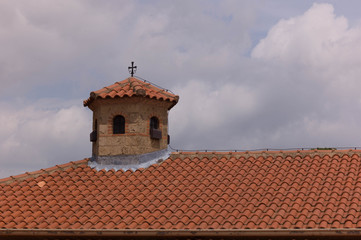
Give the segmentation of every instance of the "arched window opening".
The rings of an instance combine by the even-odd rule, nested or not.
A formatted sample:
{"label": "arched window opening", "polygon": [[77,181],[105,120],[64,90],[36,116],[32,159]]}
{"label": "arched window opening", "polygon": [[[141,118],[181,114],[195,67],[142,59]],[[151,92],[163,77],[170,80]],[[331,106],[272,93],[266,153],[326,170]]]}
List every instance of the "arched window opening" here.
{"label": "arched window opening", "polygon": [[160,129],[159,128],[159,121],[157,117],[152,117],[150,120],[150,137],[153,139],[161,139],[162,137],[162,133]]}
{"label": "arched window opening", "polygon": [[114,117],[113,122],[113,134],[124,134],[125,132],[125,119],[122,115],[118,115]]}
{"label": "arched window opening", "polygon": [[152,117],[150,120],[150,129],[158,129],[159,127],[159,121],[157,117]]}

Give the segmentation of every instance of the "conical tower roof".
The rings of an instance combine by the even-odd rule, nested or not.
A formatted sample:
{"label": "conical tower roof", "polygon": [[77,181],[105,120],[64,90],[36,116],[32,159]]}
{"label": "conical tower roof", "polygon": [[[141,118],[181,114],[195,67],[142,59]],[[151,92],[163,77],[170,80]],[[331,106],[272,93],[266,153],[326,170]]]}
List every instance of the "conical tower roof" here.
{"label": "conical tower roof", "polygon": [[85,106],[89,106],[93,101],[97,99],[116,98],[131,97],[136,96],[145,97],[153,99],[165,101],[169,101],[173,103],[169,108],[170,109],[178,102],[179,96],[174,94],[167,90],[156,86],[148,82],[138,79],[134,77],[130,77],[122,81],[118,82],[111,85],[90,93],[90,97],[83,102]]}

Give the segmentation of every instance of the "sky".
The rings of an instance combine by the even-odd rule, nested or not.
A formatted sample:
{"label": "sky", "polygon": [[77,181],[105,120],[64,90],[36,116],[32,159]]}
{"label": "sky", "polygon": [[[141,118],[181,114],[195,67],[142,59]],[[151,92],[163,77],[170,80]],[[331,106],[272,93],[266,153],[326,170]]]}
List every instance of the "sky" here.
{"label": "sky", "polygon": [[359,12],[361,1],[355,0],[312,1],[280,0],[236,0],[232,1],[220,0],[137,1],[25,0],[2,0],[0,7],[0,178],[32,171],[86,158],[91,156],[91,144],[88,137],[91,131],[92,111],[82,106],[82,101],[89,97],[89,93],[130,77],[127,68],[133,60],[138,68],[135,75],[168,89],[180,96],[180,101],[169,113],[169,124],[172,148],[183,150],[239,150],[332,147],[361,147],[361,16]]}

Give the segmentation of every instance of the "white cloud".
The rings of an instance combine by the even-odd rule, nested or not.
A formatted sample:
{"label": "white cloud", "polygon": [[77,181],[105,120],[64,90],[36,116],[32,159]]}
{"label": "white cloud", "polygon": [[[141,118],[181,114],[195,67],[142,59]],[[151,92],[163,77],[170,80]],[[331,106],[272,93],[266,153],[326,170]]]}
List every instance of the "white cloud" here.
{"label": "white cloud", "polygon": [[[2,124],[0,131],[0,166],[12,169],[16,173],[20,173],[24,170],[28,171],[48,167],[54,165],[82,159],[91,156],[91,152],[88,134],[91,128],[90,115],[92,115],[80,106],[70,106],[62,108],[43,109],[41,105],[33,104],[21,107],[13,105],[1,104],[0,117]],[[0,172],[0,175],[6,176],[7,172]]]}
{"label": "white cloud", "polygon": [[[271,85],[277,83],[276,77],[287,80],[283,84],[285,91],[294,91],[294,99],[289,100],[298,108],[291,110],[296,116],[300,114],[300,118],[291,121],[284,125],[283,130],[279,134],[281,140],[283,135],[285,139],[290,138],[291,129],[284,128],[288,125],[298,127],[293,131],[297,141],[291,140],[295,143],[310,146],[318,144],[331,144],[335,146],[346,145],[360,145],[360,138],[357,133],[361,128],[355,119],[361,119],[360,108],[360,98],[357,90],[361,87],[361,71],[359,67],[361,60],[361,49],[359,45],[361,38],[361,25],[349,26],[347,19],[342,16],[336,16],[332,4],[314,4],[310,9],[300,16],[282,20],[272,27],[265,38],[254,48],[251,55],[263,68],[265,73],[278,73],[270,78]],[[298,98],[302,95],[306,98]],[[297,87],[296,91],[291,89]]]}
{"label": "white cloud", "polygon": [[[359,66],[361,55],[359,44],[361,36],[361,26],[349,26],[345,17],[334,15],[332,4],[315,4],[301,16],[281,20],[273,26],[265,38],[261,40],[251,53],[252,59],[245,63],[244,72],[229,85],[229,80],[223,84],[221,79],[218,84],[205,84],[198,81],[175,90],[181,96],[179,105],[171,113],[172,124],[171,128],[175,128],[172,146],[179,148],[208,148],[241,149],[338,146],[360,146],[361,138],[358,133],[361,129],[358,123],[361,118],[361,107],[359,93],[361,74]],[[235,96],[229,89],[241,93]]]}
{"label": "white cloud", "polygon": [[[5,88],[15,88],[19,94],[28,93],[30,87],[48,85],[52,86],[61,84],[68,87],[69,93],[73,91],[72,87],[96,80],[100,72],[112,61],[117,53],[114,49],[115,44],[123,45],[123,42],[117,42],[119,35],[124,36],[124,33],[119,31],[118,24],[126,18],[132,9],[132,2],[122,5],[117,11],[107,4],[101,4],[79,1],[58,1],[52,2],[38,0],[40,1],[0,1],[0,14],[2,21],[0,21],[0,43],[3,47],[0,56],[0,78],[3,87],[0,92],[6,94]],[[122,24],[126,27],[127,21]]]}
{"label": "white cloud", "polygon": [[[127,76],[126,66],[133,60],[138,64],[138,75],[157,80],[160,83],[170,82],[172,86],[177,81],[187,81],[188,77],[194,75],[221,75],[219,69],[237,61],[241,52],[245,51],[251,43],[246,29],[252,22],[251,12],[253,4],[244,5],[228,2],[223,4],[215,3],[210,4],[206,1],[182,1],[170,2],[166,1],[140,2],[127,1],[102,3],[78,1],[60,1],[52,2],[40,1],[4,1],[0,3],[2,21],[0,23],[0,44],[4,47],[0,56],[0,76],[3,86],[15,88],[19,93],[27,93],[29,86],[68,86],[72,98],[79,97],[71,87],[87,85],[86,89],[80,88],[81,94],[88,94],[92,86],[102,87],[111,82],[118,81],[120,76]],[[170,71],[175,75],[173,81],[168,81]]]}
{"label": "white cloud", "polygon": [[[307,73],[309,78],[302,80],[311,87],[320,87],[320,94],[327,94],[328,100],[334,101],[337,100],[334,104],[339,107],[343,104],[358,104],[357,92],[361,84],[360,80],[361,72],[359,65],[361,61],[361,49],[359,46],[361,39],[361,25],[358,25],[350,27],[346,18],[342,16],[336,16],[332,5],[326,4],[314,4],[310,9],[300,16],[280,21],[270,30],[268,34],[252,51],[252,57],[270,65],[281,67],[285,69],[292,69],[302,74]],[[288,77],[292,80],[292,75]]]}
{"label": "white cloud", "polygon": [[[255,92],[245,86],[227,83],[215,89],[210,85],[199,80],[190,82],[182,88],[175,89],[175,92],[180,95],[180,101],[176,107],[170,112],[170,131],[172,135],[176,137],[171,145],[175,147],[181,147],[190,149],[200,147],[204,148],[209,147],[226,147],[230,140],[228,136],[237,134],[242,125],[258,108],[258,104]],[[237,129],[232,129],[230,125],[235,127]]]}
{"label": "white cloud", "polygon": [[[361,37],[361,26],[349,27],[347,19],[342,16],[335,16],[333,6],[329,4],[314,4],[310,9],[300,16],[280,21],[270,30],[268,34],[252,51],[252,57],[266,61],[279,61],[284,64],[304,66],[315,68],[324,71],[331,67],[337,72],[350,64],[352,68],[356,62],[361,60],[361,49],[358,45]],[[337,66],[342,63],[341,67]]]}

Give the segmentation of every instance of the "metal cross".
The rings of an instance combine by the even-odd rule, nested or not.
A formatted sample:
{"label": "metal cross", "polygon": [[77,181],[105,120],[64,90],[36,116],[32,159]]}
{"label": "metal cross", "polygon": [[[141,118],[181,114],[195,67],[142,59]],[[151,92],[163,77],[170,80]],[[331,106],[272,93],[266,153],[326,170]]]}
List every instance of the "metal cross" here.
{"label": "metal cross", "polygon": [[134,66],[134,62],[132,60],[131,65],[131,67],[128,67],[128,70],[131,75],[132,78],[137,69],[137,66]]}

